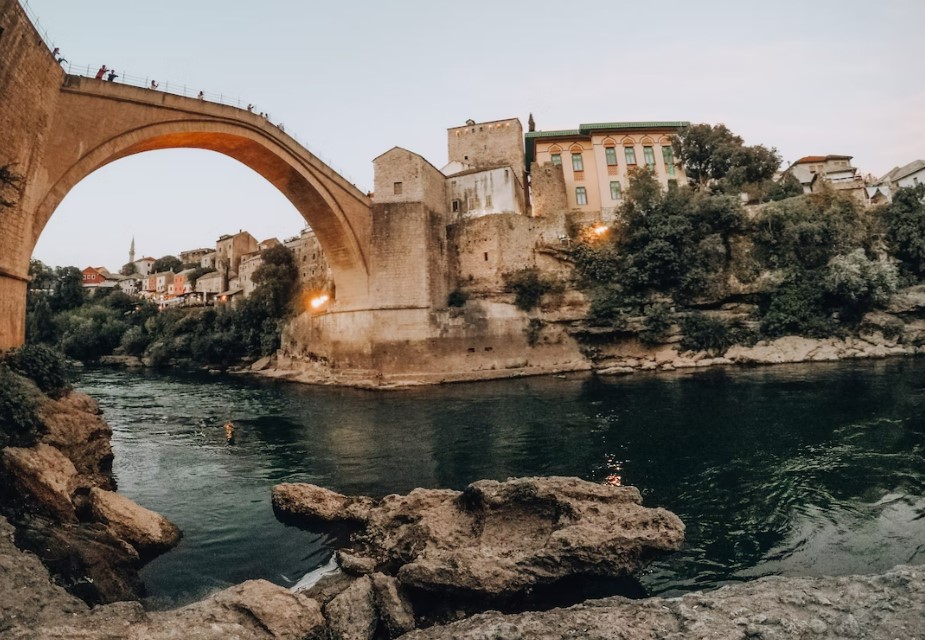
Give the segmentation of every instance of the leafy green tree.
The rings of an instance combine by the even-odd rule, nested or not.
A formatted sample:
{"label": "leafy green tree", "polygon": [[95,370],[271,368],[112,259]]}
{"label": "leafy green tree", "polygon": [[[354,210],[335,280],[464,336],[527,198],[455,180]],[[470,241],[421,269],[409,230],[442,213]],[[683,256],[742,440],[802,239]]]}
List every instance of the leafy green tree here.
{"label": "leafy green tree", "polygon": [[284,245],[278,245],[265,250],[261,254],[262,262],[254,272],[253,277],[255,288],[251,296],[255,304],[262,306],[268,316],[279,319],[289,316],[293,312],[292,303],[299,289],[299,274],[294,255],[290,249]]}
{"label": "leafy green tree", "polygon": [[136,273],[136,268],[134,263],[130,262],[123,265],[120,270],[120,275],[126,276],[130,276]]}
{"label": "leafy green tree", "polygon": [[884,223],[886,227],[886,235],[892,255],[901,261],[903,271],[919,279],[925,276],[925,184],[920,184],[913,187],[901,188],[894,193],[892,202],[886,209],[884,215]]}
{"label": "leafy green tree", "polygon": [[53,288],[56,278],[55,270],[36,259],[30,260],[29,273],[30,280],[28,288],[30,292],[39,291],[44,292],[49,291]]}
{"label": "leafy green tree", "polygon": [[179,272],[182,268],[182,263],[176,256],[170,255],[165,255],[155,261],[152,266],[152,273],[160,273],[168,271]]}
{"label": "leafy green tree", "polygon": [[82,271],[76,267],[56,267],[56,278],[50,300],[52,311],[63,311],[73,309],[82,305],[86,298],[86,293],[84,288]]}
{"label": "leafy green tree", "polygon": [[703,188],[711,185],[722,191],[739,192],[747,185],[770,180],[779,167],[781,160],[776,150],[762,145],[746,146],[742,138],[734,134],[724,125],[697,124],[682,129],[673,140],[674,153],[679,162],[684,166],[685,172],[696,188]]}
{"label": "leafy green tree", "polygon": [[862,315],[878,304],[884,304],[896,290],[899,278],[897,267],[887,260],[872,260],[867,257],[863,249],[859,248],[846,255],[838,255],[830,260],[824,280],[824,285],[833,305],[839,307],[844,320],[859,321]]}
{"label": "leafy green tree", "polygon": [[48,297],[44,295],[35,295],[28,302],[26,321],[26,337],[27,343],[34,344],[44,343],[53,345],[57,340],[57,330],[54,318],[54,314],[49,303]]}

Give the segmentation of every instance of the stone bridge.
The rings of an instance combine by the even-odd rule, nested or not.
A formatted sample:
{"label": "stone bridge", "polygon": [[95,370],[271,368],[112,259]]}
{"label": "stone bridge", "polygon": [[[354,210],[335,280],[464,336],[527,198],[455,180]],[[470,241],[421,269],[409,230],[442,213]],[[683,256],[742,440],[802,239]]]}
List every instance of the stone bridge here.
{"label": "stone bridge", "polygon": [[317,234],[333,271],[339,310],[369,308],[369,238],[371,230],[370,199],[286,133],[261,116],[239,108],[126,85],[64,74],[16,0],[0,0],[0,151],[0,165],[9,164],[24,178],[16,205],[0,212],[0,350],[22,343],[24,335],[24,308],[29,263],[35,244],[59,204],[76,184],[103,165],[131,155],[157,149],[192,148],[211,150],[234,158],[260,174],[285,195]]}

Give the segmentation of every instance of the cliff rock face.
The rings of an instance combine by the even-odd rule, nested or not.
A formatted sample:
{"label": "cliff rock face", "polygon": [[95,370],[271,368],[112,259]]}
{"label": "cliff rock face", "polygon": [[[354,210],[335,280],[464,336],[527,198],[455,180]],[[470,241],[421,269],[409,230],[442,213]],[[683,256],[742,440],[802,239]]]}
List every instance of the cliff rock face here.
{"label": "cliff rock face", "polygon": [[0,471],[0,511],[8,516],[16,529],[16,541],[21,547],[34,551],[50,569],[58,582],[90,604],[136,599],[142,595],[144,587],[137,573],[146,561],[176,545],[180,537],[180,531],[165,519],[112,492],[115,484],[111,475],[112,453],[110,444],[111,430],[101,417],[97,403],[83,393],[71,392],[58,399],[41,396],[36,388],[36,395],[42,398],[37,413],[43,432],[39,442],[33,447],[3,449]]}
{"label": "cliff rock face", "polygon": [[722,588],[716,591],[692,593],[679,598],[655,598],[633,601],[618,597],[591,601],[570,608],[510,615],[490,612],[448,625],[413,632],[402,636],[402,640],[560,640],[578,638],[583,640],[732,639],[760,638],[767,640],[791,640],[796,638],[889,640],[920,637],[925,626],[925,567],[898,567],[884,575],[831,578],[766,578]]}
{"label": "cliff rock face", "polygon": [[144,640],[225,640],[231,638],[243,640],[311,640],[324,638],[325,623],[320,606],[315,600],[261,580],[253,580],[217,593],[202,601],[174,611],[147,613],[138,602],[121,602],[91,608],[51,581],[48,571],[33,554],[19,550],[12,542],[13,528],[0,516],[0,637],[12,640],[111,640],[115,639]]}
{"label": "cliff rock face", "polygon": [[[403,587],[439,594],[502,602],[528,595],[533,588],[575,576],[615,577],[629,575],[642,567],[649,559],[679,548],[683,540],[684,524],[667,510],[642,507],[640,494],[635,488],[600,485],[575,478],[518,478],[506,482],[482,481],[471,484],[463,491],[417,489],[404,496],[390,495],[378,501],[350,499],[317,487],[287,484],[274,487],[273,500],[276,511],[316,521],[361,523],[361,530],[352,537],[348,550],[339,553],[339,562],[346,571],[357,573],[381,572],[395,576]],[[345,505],[340,514],[330,508],[332,504]],[[311,501],[298,500],[309,495]]]}

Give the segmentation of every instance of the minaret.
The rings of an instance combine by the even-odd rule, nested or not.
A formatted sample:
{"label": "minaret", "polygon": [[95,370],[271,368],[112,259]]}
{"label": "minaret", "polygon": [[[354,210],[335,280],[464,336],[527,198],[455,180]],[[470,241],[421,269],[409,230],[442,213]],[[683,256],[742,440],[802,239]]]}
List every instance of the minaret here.
{"label": "minaret", "polygon": [[131,242],[129,254],[129,262],[130,264],[135,262],[135,246],[134,237],[133,237]]}

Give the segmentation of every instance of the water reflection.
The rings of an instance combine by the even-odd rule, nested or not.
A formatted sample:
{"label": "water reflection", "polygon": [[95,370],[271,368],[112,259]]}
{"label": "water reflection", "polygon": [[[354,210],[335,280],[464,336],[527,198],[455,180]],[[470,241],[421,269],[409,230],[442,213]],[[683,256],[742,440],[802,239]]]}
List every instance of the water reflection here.
{"label": "water reflection", "polygon": [[[581,377],[528,379],[387,393],[269,384],[237,379],[87,370],[79,386],[99,399],[115,432],[116,472],[122,492],[173,519],[186,533],[179,548],[150,564],[143,575],[158,604],[189,600],[211,589],[256,576],[287,584],[330,559],[329,541],[324,536],[287,527],[274,520],[268,499],[271,486],[282,481],[310,481],[339,491],[380,496],[421,486],[460,488],[477,479],[530,475],[569,475],[639,487],[647,504],[673,509],[687,524],[687,542],[683,551],[652,566],[642,580],[651,593],[672,593],[770,573],[809,575],[881,570],[900,562],[922,562],[925,521],[923,450],[925,378],[916,360],[699,372],[695,374],[603,380]],[[231,419],[235,425],[235,445],[227,447],[222,424]]]}

